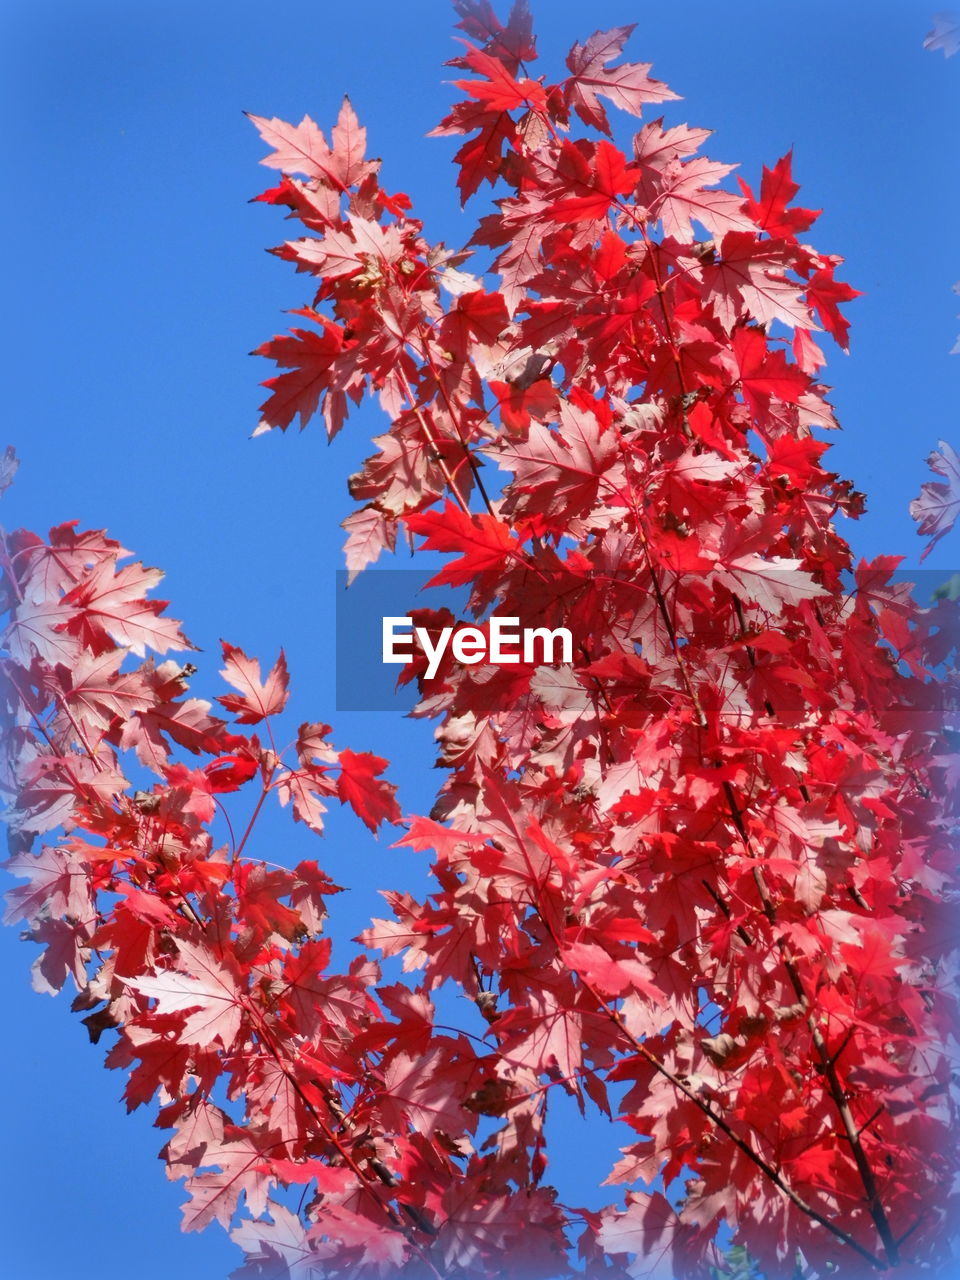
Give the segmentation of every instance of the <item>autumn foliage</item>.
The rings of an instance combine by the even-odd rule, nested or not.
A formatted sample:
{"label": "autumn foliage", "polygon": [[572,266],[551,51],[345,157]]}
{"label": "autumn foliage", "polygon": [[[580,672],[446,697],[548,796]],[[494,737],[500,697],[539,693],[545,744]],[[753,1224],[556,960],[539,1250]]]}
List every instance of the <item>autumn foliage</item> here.
{"label": "autumn foliage", "polygon": [[[943,737],[955,604],[920,610],[889,556],[856,565],[834,522],[861,512],[862,496],[823,466],[832,419],[817,334],[848,345],[840,260],[805,243],[817,213],[796,205],[789,154],[737,191],[720,185],[732,168],[701,155],[708,130],[647,120],[625,148],[614,142],[610,108],[635,116],[676,96],[641,63],[623,61],[626,26],[573,46],[562,79],[534,78],[535,42],[523,0],[503,26],[485,0],[455,0],[464,51],[454,61],[460,98],[435,132],[462,140],[455,158],[464,202],[490,184],[497,198],[462,252],[430,243],[406,196],[385,190],[349,102],[327,140],[318,125],[254,118],[280,181],[259,198],[302,224],[275,252],[308,278],[301,325],[258,349],[277,363],[260,428],[321,420],[332,437],[364,396],[377,395],[389,425],[351,487],[346,564],[356,574],[403,540],[452,556],[436,581],[468,585],[475,619],[496,613],[574,632],[574,662],[554,667],[445,665],[429,683],[416,662],[403,673],[422,687],[416,714],[435,718],[443,779],[432,815],[403,818],[379,756],[333,747],[327,725],[308,722],[287,750],[273,740],[272,721],[289,699],[283,655],[269,671],[226,643],[219,711],[189,693],[195,667],[160,657],[190,645],[150,592],[160,579],[105,536],[62,524],[45,540],[20,530],[3,540],[8,785],[13,789],[10,913],[42,947],[35,985],[56,990],[72,977],[92,1039],[111,1033],[107,1065],[126,1071],[129,1107],[157,1103],[169,1176],[186,1179],[185,1230],[220,1221],[247,1254],[237,1277],[474,1276],[708,1277],[731,1240],[770,1277],[920,1273],[946,1258],[956,1157],[951,1079],[952,766]],[[330,801],[348,804],[371,830],[397,823],[400,850],[432,859],[429,897],[390,891],[352,959],[333,955],[322,925],[337,889],[314,860],[279,867],[256,856],[256,817],[275,802],[319,834]],[[577,1207],[551,1182],[547,1114],[558,1089],[623,1133],[606,1209]],[[459,990],[462,1028],[435,1025],[436,990]],[[217,810],[253,815],[220,848],[211,834]],[[384,983],[377,957],[401,957],[405,980]],[[418,626],[447,626],[446,612],[418,608]]]}

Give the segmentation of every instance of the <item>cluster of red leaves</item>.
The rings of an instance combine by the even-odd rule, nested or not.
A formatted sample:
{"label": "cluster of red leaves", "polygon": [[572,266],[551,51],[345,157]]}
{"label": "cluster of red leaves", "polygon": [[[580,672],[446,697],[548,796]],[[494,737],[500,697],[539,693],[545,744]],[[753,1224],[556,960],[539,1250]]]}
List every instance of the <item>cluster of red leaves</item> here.
{"label": "cluster of red leaves", "polygon": [[[377,1158],[368,1133],[398,1127],[397,1142],[414,1140],[398,1109],[364,1116],[381,1085],[369,1055],[384,1041],[383,1008],[403,1009],[410,993],[380,990],[378,1005],[369,993],[378,967],[358,957],[346,975],[328,972],[331,946],[321,934],[328,897],[340,890],[312,860],[291,869],[253,861],[244,852],[258,814],[272,796],[317,833],[330,796],[352,807],[371,830],[400,818],[393,787],[380,777],[387,762],[374,755],[334,750],[324,724],[303,724],[288,753],[276,748],[270,722],[288,702],[287,673],[282,654],[267,676],[235,646],[223,644],[224,676],[233,691],[218,700],[240,726],[264,726],[266,742],[212,714],[210,704],[187,695],[193,667],[143,656],[191,648],[161,602],[146,595],[162,575],[140,564],[119,564],[130,554],[104,535],[63,524],[45,541],[20,529],[1,541],[6,626],[2,661],[4,788],[16,798],[7,816],[12,854],[5,868],[26,882],[9,893],[6,923],[27,922],[27,937],[44,948],[34,965],[34,987],[51,994],[72,977],[92,1040],[118,1028],[107,1065],[130,1070],[124,1098],[131,1109],[160,1096],[159,1125],[173,1132],[164,1152],[171,1178],[187,1177],[184,1229],[200,1229],[215,1219],[228,1226],[242,1194],[253,1211],[263,1213],[271,1184],[310,1183],[338,1197],[339,1234],[327,1248],[353,1260],[400,1260],[406,1249],[387,1188],[364,1208],[365,1186],[390,1187],[392,1176]],[[240,790],[255,794],[246,831],[217,848],[209,830],[224,798]],[[240,1124],[212,1097],[217,1086],[245,1103]],[[380,1055],[385,1069],[402,1072],[408,1057]],[[58,828],[62,837],[31,854],[33,842]],[[189,764],[173,761],[175,747],[195,758]]]}
{"label": "cluster of red leaves", "polygon": [[[293,764],[186,696],[186,668],[121,665],[125,654],[185,643],[143,591],[156,580],[99,536],[55,530],[49,545],[21,534],[7,541],[12,767],[20,794],[13,830],[27,837],[64,823],[66,839],[13,865],[30,883],[14,899],[46,946],[39,979],[56,986],[72,972],[92,1028],[119,1027],[110,1063],[131,1067],[131,1105],[160,1093],[170,1175],[188,1177],[187,1225],[232,1218],[242,1192],[251,1215],[233,1233],[248,1255],[243,1277],[357,1276],[369,1269],[435,1276],[558,1276],[574,1269],[572,1242],[590,1275],[704,1277],[724,1228],[774,1277],[793,1269],[909,1273],[942,1257],[956,1166],[948,1043],[956,1012],[949,977],[953,765],[941,745],[954,604],[921,612],[885,557],[856,568],[832,521],[859,513],[861,498],[825,468],[815,428],[835,426],[819,373],[818,328],[847,344],[839,261],[798,241],[817,214],[795,206],[789,156],[738,195],[717,186],[731,168],[697,155],[707,131],[647,122],[625,152],[613,144],[606,103],[631,113],[674,96],[642,64],[618,62],[629,27],[575,45],[558,84],[528,75],[536,49],[524,0],[503,26],[485,0],[455,0],[465,41],[461,100],[436,132],[465,136],[457,157],[464,200],[486,180],[504,192],[473,238],[494,251],[495,287],[461,270],[468,255],[428,243],[406,197],[384,192],[348,102],[328,143],[315,123],[256,120],[283,178],[260,199],[286,208],[311,233],[276,250],[317,285],[304,327],[259,348],[281,366],[263,410],[264,430],[321,414],[331,436],[363,395],[376,391],[392,425],[350,487],[361,507],[348,520],[347,565],[358,573],[404,532],[454,556],[437,580],[471,585],[471,608],[574,632],[574,662],[558,667],[445,667],[423,689],[418,714],[435,717],[445,779],[433,815],[413,819],[401,844],[435,852],[429,898],[387,893],[391,913],[362,937],[418,979],[384,988],[369,958],[332,977],[320,926],[331,885],[313,863],[273,870],[243,858],[247,837],[215,851],[208,828],[220,792],[260,786],[256,810],[272,790],[315,828],[327,794],[349,801],[370,824],[398,816],[378,758],[333,752],[322,726],[304,727]],[[631,1189],[599,1213],[562,1204],[547,1180],[546,1116],[553,1089],[617,1118],[630,1138],[607,1181]],[[265,722],[286,700],[282,662],[267,677],[227,646],[228,709],[241,725]],[[474,1001],[475,1034],[435,1025],[433,991],[450,983]],[[120,770],[128,748],[162,780],[134,793]],[[212,758],[202,769],[168,762],[169,742]],[[310,1185],[300,1214],[272,1186]],[[418,626],[445,626],[448,615],[420,609]],[[481,478],[490,462],[505,474],[498,491]],[[213,1096],[243,1105],[233,1120]]]}

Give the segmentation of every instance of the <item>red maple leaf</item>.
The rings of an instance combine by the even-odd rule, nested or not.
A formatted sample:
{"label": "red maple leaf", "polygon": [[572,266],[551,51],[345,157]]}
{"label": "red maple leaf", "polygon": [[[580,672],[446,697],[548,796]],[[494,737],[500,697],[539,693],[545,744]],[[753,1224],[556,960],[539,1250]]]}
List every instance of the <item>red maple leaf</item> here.
{"label": "red maple leaf", "polygon": [[584,122],[609,135],[610,131],[608,119],[599,97],[605,97],[617,107],[634,115],[640,115],[644,103],[674,100],[677,96],[663,84],[649,76],[650,64],[625,63],[612,67],[606,65],[619,55],[636,24],[632,24],[603,32],[597,32],[583,44],[575,44],[567,57],[567,65],[572,74],[564,84],[566,100]]}
{"label": "red maple leaf", "polygon": [[791,151],[778,160],[773,169],[763,166],[760,195],[759,200],[754,198],[751,188],[743,179],[738,179],[742,191],[747,200],[746,208],[749,215],[759,228],[773,238],[793,238],[810,227],[822,211],[795,207],[788,210],[787,206],[800,189],[791,176],[792,155]]}
{"label": "red maple leaf", "polygon": [[187,649],[192,647],[180,631],[180,624],[173,619],[161,617],[168,602],[146,597],[146,592],[156,586],[163,577],[161,570],[145,568],[139,563],[116,568],[111,562],[103,561],[87,574],[85,578],[63,596],[60,607],[69,614],[60,627],[65,633],[78,638],[82,645],[95,653],[104,653],[115,645],[128,647],[141,658],[148,647],[159,654],[173,649]]}
{"label": "red maple leaf", "polygon": [[481,80],[461,80],[453,82],[456,86],[477,100],[486,111],[494,113],[509,112],[523,105],[534,110],[545,110],[544,90],[541,84],[526,78],[518,82],[500,59],[472,46],[467,46],[467,52],[458,61],[481,76]]}
{"label": "red maple leaf", "polygon": [[838,260],[827,259],[827,265],[817,268],[804,289],[808,300],[826,329],[843,349],[847,351],[849,344],[849,323],[839,310],[839,305],[863,295],[848,284],[835,279],[834,274]]}
{"label": "red maple leaf", "polygon": [[432,578],[429,585],[459,585],[471,580],[475,575],[501,566],[519,545],[508,524],[487,513],[469,514],[448,500],[442,512],[427,512],[406,517],[406,522],[411,531],[424,536],[423,549],[462,553]]}
{"label": "red maple leaf", "polygon": [[261,407],[262,414],[261,429],[277,427],[285,430],[299,414],[301,429],[316,412],[322,397],[329,406],[325,411],[330,435],[335,434],[343,420],[345,409],[342,392],[335,387],[331,373],[332,366],[341,350],[341,336],[337,326],[325,322],[321,333],[310,330],[294,329],[290,335],[278,336],[258,347],[254,353],[271,358],[288,371],[265,381],[263,385],[271,389],[271,394]]}
{"label": "red maple leaf", "polygon": [[382,822],[394,823],[400,819],[400,810],[395,798],[396,787],[380,777],[388,765],[388,761],[371,753],[355,753],[347,749],[339,754],[340,773],[337,780],[337,793],[342,803],[348,803],[370,829],[374,832]]}
{"label": "red maple leaf", "polygon": [[220,675],[239,692],[216,699],[226,710],[234,714],[239,724],[255,724],[272,715],[279,714],[285,706],[289,695],[289,679],[284,655],[282,650],[265,680],[261,680],[259,660],[248,658],[242,650],[225,641],[221,641],[225,666]]}
{"label": "red maple leaf", "polygon": [[205,1047],[217,1042],[229,1051],[238,1036],[243,1019],[243,1004],[235,976],[205,947],[184,940],[177,943],[177,962],[180,968],[158,970],[152,975],[127,979],[126,985],[140,994],[156,1001],[156,1010],[160,1015],[187,1013],[179,1026],[178,1035],[182,1043]]}

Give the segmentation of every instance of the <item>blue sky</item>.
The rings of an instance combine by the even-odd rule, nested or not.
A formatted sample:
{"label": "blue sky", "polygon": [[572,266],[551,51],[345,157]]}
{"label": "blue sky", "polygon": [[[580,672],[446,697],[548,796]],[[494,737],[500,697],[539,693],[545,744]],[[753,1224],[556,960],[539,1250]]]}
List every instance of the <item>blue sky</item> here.
{"label": "blue sky", "polygon": [[[249,440],[268,365],[245,354],[286,325],[282,312],[307,301],[307,284],[262,250],[287,234],[278,212],[246,202],[271,181],[258,136],[240,112],[332,123],[344,91],[350,93],[391,189],[407,190],[432,239],[466,241],[485,195],[461,212],[453,189],[452,142],[424,138],[450,102],[451,13],[443,0],[307,2],[7,0],[0,8],[6,196],[0,208],[9,299],[3,315],[6,432],[24,461],[2,519],[40,530],[71,517],[109,532],[167,574],[165,591],[202,654],[194,692],[214,694],[218,636],[270,660],[283,643],[294,679],[290,720],[332,719],[337,743],[392,756],[404,810],[428,809],[433,789],[429,726],[392,713],[334,713],[333,612],[344,515],[351,509],[344,482],[383,425],[375,405],[362,409],[329,451],[319,431]],[[956,150],[960,63],[921,50],[935,2],[754,3],[533,0],[544,73],[556,79],[569,44],[596,29],[637,21],[629,52],[684,97],[664,114],[716,130],[706,150],[752,181],[792,145],[802,204],[825,210],[809,239],[848,260],[843,276],[867,294],[852,306],[852,355],[831,349],[827,377],[843,428],[829,462],[869,495],[869,516],[843,530],[860,554],[919,554],[906,506],[927,474],[923,459],[941,436],[959,444],[960,358],[947,355],[960,329],[952,284],[960,278]],[[9,929],[0,934],[7,998],[6,1051],[1,1062],[6,1272],[17,1280],[88,1280],[129,1271],[141,1280],[223,1280],[239,1256],[217,1227],[198,1237],[179,1234],[180,1188],[167,1184],[155,1155],[165,1137],[119,1105],[120,1075],[106,1072],[65,1000],[36,996],[28,985],[32,951]],[[324,847],[279,819],[263,828],[264,856],[315,856],[355,886],[340,904],[337,940],[355,935],[376,905],[376,885],[421,886],[423,866],[337,817]],[[560,1125],[553,1173],[573,1202],[586,1202],[620,1135],[580,1124],[573,1112]],[[959,556],[948,539],[927,564],[946,571]]]}

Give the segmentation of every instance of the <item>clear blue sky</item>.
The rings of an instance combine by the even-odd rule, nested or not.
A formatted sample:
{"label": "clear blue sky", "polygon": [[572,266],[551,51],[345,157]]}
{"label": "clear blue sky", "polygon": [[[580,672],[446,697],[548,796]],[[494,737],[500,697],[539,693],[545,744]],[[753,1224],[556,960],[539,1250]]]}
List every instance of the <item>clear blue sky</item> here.
{"label": "clear blue sky", "polygon": [[[24,460],[2,520],[40,530],[69,517],[110,532],[167,573],[166,591],[202,654],[195,692],[214,694],[218,636],[269,659],[284,644],[294,680],[290,719],[333,719],[337,743],[393,756],[404,810],[427,809],[438,776],[430,770],[430,728],[390,713],[335,714],[331,614],[347,499],[344,484],[383,425],[375,406],[363,409],[329,451],[319,431],[249,440],[268,367],[245,354],[286,324],[281,312],[307,300],[307,283],[262,250],[287,234],[278,212],[246,202],[272,179],[257,163],[265,149],[240,111],[298,119],[306,111],[327,128],[347,90],[385,166],[385,185],[409,192],[431,238],[462,243],[485,197],[461,214],[453,191],[452,144],[424,138],[450,102],[451,15],[444,1],[214,0],[6,0],[0,7],[5,194],[1,209],[8,300],[3,317],[5,432]],[[853,354],[831,351],[827,377],[844,427],[829,460],[869,495],[869,517],[843,530],[859,552],[916,555],[920,547],[905,508],[926,475],[923,458],[941,436],[960,444],[960,357],[947,355],[960,329],[957,147],[960,64],[920,48],[937,0],[794,4],[536,0],[543,72],[555,79],[568,46],[594,29],[637,21],[629,52],[685,98],[667,106],[668,121],[713,127],[710,157],[740,164],[749,182],[793,145],[802,203],[826,210],[810,240],[848,259],[844,276],[867,295],[852,306]],[[4,1272],[14,1280],[92,1280],[130,1274],[141,1280],[223,1280],[240,1256],[216,1226],[197,1237],[179,1234],[180,1188],[167,1184],[155,1155],[164,1140],[145,1115],[124,1116],[119,1073],[107,1073],[67,1004],[29,990],[31,950],[10,929],[0,933],[6,999],[2,1089]],[[325,846],[283,821],[264,828],[266,856],[316,856],[356,888],[341,899],[335,937],[348,940],[376,908],[375,885],[422,886],[422,864],[338,819]],[[570,1116],[555,1149],[554,1174],[573,1203],[587,1203],[621,1136]],[[945,570],[960,556],[959,540],[945,542],[929,563]]]}

